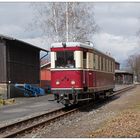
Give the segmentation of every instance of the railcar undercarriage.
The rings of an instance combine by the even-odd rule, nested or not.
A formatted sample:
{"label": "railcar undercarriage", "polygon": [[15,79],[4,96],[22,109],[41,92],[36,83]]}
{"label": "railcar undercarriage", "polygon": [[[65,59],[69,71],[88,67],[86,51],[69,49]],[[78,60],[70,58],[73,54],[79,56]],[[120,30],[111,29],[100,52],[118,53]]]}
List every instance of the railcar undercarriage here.
{"label": "railcar undercarriage", "polygon": [[77,104],[80,102],[82,102],[90,100],[95,100],[100,98],[104,98],[104,99],[108,97],[114,93],[113,90],[114,89],[107,89],[109,90],[105,90],[97,92],[78,92],[80,91],[76,92],[76,90],[73,94],[72,91],[55,91],[54,96],[55,100],[59,103],[61,103],[66,106],[69,106]]}

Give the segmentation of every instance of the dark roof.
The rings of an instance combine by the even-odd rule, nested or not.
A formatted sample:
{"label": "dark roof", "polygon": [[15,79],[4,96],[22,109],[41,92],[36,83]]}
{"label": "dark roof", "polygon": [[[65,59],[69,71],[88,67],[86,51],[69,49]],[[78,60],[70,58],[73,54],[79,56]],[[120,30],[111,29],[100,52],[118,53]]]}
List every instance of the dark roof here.
{"label": "dark roof", "polygon": [[130,72],[121,70],[115,70],[115,73],[120,73],[127,74],[131,74],[134,75]]}
{"label": "dark roof", "polygon": [[8,36],[2,35],[0,33],[0,39],[8,40],[11,41],[15,41],[21,43],[22,43],[29,46],[37,49],[43,51],[48,52],[48,50],[38,47],[28,43],[21,40],[16,39]]}
{"label": "dark roof", "polygon": [[115,63],[120,65],[120,63],[116,61],[115,62]]}

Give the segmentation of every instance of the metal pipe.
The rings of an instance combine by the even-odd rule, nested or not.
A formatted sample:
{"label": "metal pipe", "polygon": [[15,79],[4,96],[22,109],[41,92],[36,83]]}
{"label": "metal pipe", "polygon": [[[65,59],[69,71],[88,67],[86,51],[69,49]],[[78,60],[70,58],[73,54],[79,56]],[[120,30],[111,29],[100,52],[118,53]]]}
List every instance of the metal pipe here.
{"label": "metal pipe", "polygon": [[48,51],[47,54],[45,54],[42,58],[41,56],[40,60],[47,56],[48,55]]}

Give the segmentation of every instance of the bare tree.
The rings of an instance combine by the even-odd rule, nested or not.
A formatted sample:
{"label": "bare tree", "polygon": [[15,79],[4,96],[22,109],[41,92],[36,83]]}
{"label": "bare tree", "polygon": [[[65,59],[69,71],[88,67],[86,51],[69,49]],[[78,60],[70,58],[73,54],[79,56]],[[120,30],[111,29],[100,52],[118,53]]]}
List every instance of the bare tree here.
{"label": "bare tree", "polygon": [[136,76],[137,81],[139,81],[140,83],[140,55],[138,54],[133,55],[129,56],[129,57],[127,61],[128,67],[129,65],[129,69],[134,75],[135,76]]}
{"label": "bare tree", "polygon": [[42,32],[42,33],[50,38],[52,38],[52,41],[79,41],[84,42],[91,39],[95,33],[99,28],[95,22],[94,15],[94,7],[93,3],[89,3],[69,2],[55,2],[51,3],[49,2],[47,3],[32,3],[32,6],[34,10],[34,15],[35,15],[33,20],[32,27],[39,28]]}
{"label": "bare tree", "polygon": [[62,20],[62,19],[61,15],[59,14],[62,9],[62,5],[59,3],[32,3],[32,6],[34,10],[34,15],[33,22],[29,25],[31,25],[32,29],[36,29],[36,28],[40,29],[43,35],[45,35],[50,38],[51,37],[55,39],[57,41],[59,41],[59,35],[60,33],[62,37],[63,36],[62,32],[64,27],[63,28],[62,21],[61,22],[60,24],[60,20]]}

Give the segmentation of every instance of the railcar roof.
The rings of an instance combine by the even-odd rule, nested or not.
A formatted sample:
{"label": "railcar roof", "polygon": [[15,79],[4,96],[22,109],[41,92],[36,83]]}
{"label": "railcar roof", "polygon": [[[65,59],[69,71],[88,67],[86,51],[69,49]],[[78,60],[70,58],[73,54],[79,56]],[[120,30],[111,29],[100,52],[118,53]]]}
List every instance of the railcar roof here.
{"label": "railcar roof", "polygon": [[[109,55],[104,53],[97,49],[92,45],[86,44],[87,43],[75,42],[65,42],[63,43],[66,43],[66,47],[73,47],[80,46],[80,47],[89,49],[93,50],[93,49],[98,52],[110,58],[115,59],[113,57]],[[63,42],[57,42],[59,43],[52,43],[51,47],[53,48],[54,47],[59,48],[60,46],[60,48],[64,46],[62,44]]]}
{"label": "railcar roof", "polygon": [[[92,46],[85,43],[78,42],[63,42],[67,44],[65,45],[68,47],[74,47],[79,46],[90,49],[94,49],[93,48]],[[58,42],[60,43],[54,43],[50,46],[53,47],[63,47],[62,43],[64,43],[62,42]]]}

